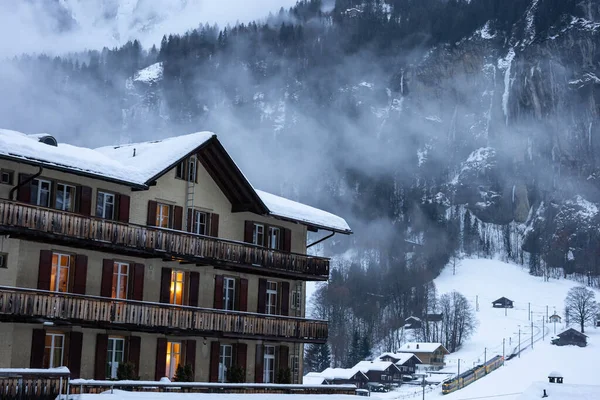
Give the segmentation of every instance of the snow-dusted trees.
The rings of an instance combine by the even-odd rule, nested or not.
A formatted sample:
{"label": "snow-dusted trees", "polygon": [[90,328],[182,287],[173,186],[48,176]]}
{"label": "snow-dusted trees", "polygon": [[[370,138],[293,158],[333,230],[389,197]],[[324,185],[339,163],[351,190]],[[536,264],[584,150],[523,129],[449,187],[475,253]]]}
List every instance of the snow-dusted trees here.
{"label": "snow-dusted trees", "polygon": [[581,332],[584,333],[584,326],[593,322],[595,318],[598,309],[598,305],[595,300],[595,293],[591,290],[583,286],[573,288],[569,291],[565,300],[565,314],[569,316],[569,321],[572,322],[577,323],[580,327]]}
{"label": "snow-dusted trees", "polygon": [[455,291],[442,295],[439,300],[439,308],[442,315],[441,332],[441,343],[451,352],[458,350],[465,340],[469,338],[473,333],[476,327],[477,323],[473,309],[465,296]]}
{"label": "snow-dusted trees", "polygon": [[326,342],[325,344],[312,344],[308,345],[305,352],[304,365],[304,372],[321,372],[327,368],[329,368],[331,364],[331,355],[329,346]]}

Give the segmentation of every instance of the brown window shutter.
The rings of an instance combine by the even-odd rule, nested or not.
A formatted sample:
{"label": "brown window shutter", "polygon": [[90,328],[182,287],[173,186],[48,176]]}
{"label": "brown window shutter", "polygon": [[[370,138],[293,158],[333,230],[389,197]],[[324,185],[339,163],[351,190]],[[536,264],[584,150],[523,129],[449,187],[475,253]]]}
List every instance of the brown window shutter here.
{"label": "brown window shutter", "polygon": [[218,237],[219,235],[219,214],[211,213],[210,216],[210,236],[214,237]]}
{"label": "brown window shutter", "polygon": [[166,367],[167,345],[167,338],[157,338],[157,350],[156,354],[155,375],[155,380],[157,381],[166,376]]}
{"label": "brown window shutter", "polygon": [[107,358],[108,335],[104,334],[96,334],[96,349],[95,354],[94,375],[94,379],[99,380],[106,380]]}
{"label": "brown window shutter", "polygon": [[257,313],[263,313],[263,315],[266,311],[266,294],[267,280],[263,278],[259,279],[258,290]]}
{"label": "brown window shutter", "polygon": [[92,188],[87,186],[79,186],[75,189],[77,190],[79,209],[78,210],[80,214],[88,216],[91,215],[92,203]]}
{"label": "brown window shutter", "polygon": [[291,230],[289,229],[283,229],[283,245],[282,250],[286,252],[291,252]]}
{"label": "brown window shutter", "polygon": [[[28,182],[28,183],[18,187],[17,194],[17,201],[27,203],[31,203],[31,182]],[[28,179],[31,175],[27,174],[19,174],[19,183],[21,183]]]}
{"label": "brown window shutter", "polygon": [[236,346],[236,365],[244,369],[244,374],[246,377],[247,363],[247,344],[243,343],[238,343]]}
{"label": "brown window shutter", "polygon": [[192,232],[193,230],[193,215],[194,211],[192,208],[188,208],[187,211],[187,232]]}
{"label": "brown window shutter", "polygon": [[[130,196],[124,195],[120,194],[122,195],[118,195],[118,221],[126,223],[129,223],[130,211]],[[156,214],[156,206],[154,209]],[[154,222],[156,218],[154,215]]]}
{"label": "brown window shutter", "polygon": [[200,276],[199,272],[190,272],[189,277],[189,298],[188,305],[190,306],[197,307],[199,300],[199,282]]}
{"label": "brown window shutter", "polygon": [[161,283],[160,296],[159,301],[162,303],[170,303],[170,290],[171,282],[172,268],[162,268],[161,273]]}
{"label": "brown window shutter", "polygon": [[253,221],[245,221],[244,234],[244,242],[248,243],[252,243],[253,241],[254,224]]}
{"label": "brown window shutter", "polygon": [[30,359],[30,368],[43,368],[43,362],[45,347],[45,342],[46,334],[45,330],[41,329],[34,329],[32,335],[32,341]]}
{"label": "brown window shutter", "polygon": [[182,230],[183,224],[183,208],[180,206],[174,206],[173,227],[173,229],[178,230]]}
{"label": "brown window shutter", "polygon": [[152,200],[148,200],[147,219],[147,225],[150,226],[156,226],[157,208],[157,202]]}
{"label": "brown window shutter", "polygon": [[263,383],[264,381],[263,369],[264,357],[264,348],[262,344],[257,344],[256,346],[255,361],[255,383]]}
{"label": "brown window shutter", "polygon": [[280,315],[287,316],[289,315],[289,299],[290,283],[288,282],[282,282],[281,285]]}
{"label": "brown window shutter", "polygon": [[130,285],[132,288],[130,296],[130,299],[134,300],[143,301],[144,277],[145,268],[144,264],[136,263],[132,265],[133,270],[129,277],[134,281]]}
{"label": "brown window shutter", "polygon": [[276,361],[277,363],[277,369],[279,370],[288,368],[289,361],[289,348],[286,346],[282,345],[277,347],[278,353],[278,357]]}
{"label": "brown window shutter", "polygon": [[196,355],[196,340],[186,340],[185,343],[185,362],[186,366],[187,364],[191,365],[192,371],[192,381],[195,381],[194,377],[195,373]]}
{"label": "brown window shutter", "polygon": [[72,286],[70,292],[76,294],[86,294],[86,286],[87,272],[88,256],[81,254],[75,255],[75,266],[73,276]]}
{"label": "brown window shutter", "polygon": [[215,277],[214,294],[214,303],[213,307],[216,309],[223,309],[224,306],[223,301],[224,279],[225,278],[221,275],[216,275]]}
{"label": "brown window shutter", "polygon": [[219,372],[219,366],[220,346],[220,342],[211,342],[210,360],[209,375],[209,382],[218,382]]}
{"label": "brown window shutter", "polygon": [[111,259],[104,259],[103,262],[101,283],[100,296],[105,297],[112,297],[113,270],[114,266],[114,261]]}
{"label": "brown window shutter", "polygon": [[238,308],[239,311],[248,311],[248,280],[240,277],[239,282],[239,293],[238,297],[239,301]]}
{"label": "brown window shutter", "polygon": [[137,336],[130,336],[128,339],[128,355],[127,360],[134,365],[134,373],[136,378],[140,377],[139,376],[139,369],[141,349],[141,337]]}
{"label": "brown window shutter", "polygon": [[70,370],[72,379],[76,379],[80,378],[81,363],[82,347],[83,333],[74,331],[69,333],[68,354],[68,362],[67,366]]}
{"label": "brown window shutter", "polygon": [[40,255],[38,275],[38,289],[43,290],[50,290],[50,286],[52,269],[52,257],[53,253],[49,250],[40,250]]}

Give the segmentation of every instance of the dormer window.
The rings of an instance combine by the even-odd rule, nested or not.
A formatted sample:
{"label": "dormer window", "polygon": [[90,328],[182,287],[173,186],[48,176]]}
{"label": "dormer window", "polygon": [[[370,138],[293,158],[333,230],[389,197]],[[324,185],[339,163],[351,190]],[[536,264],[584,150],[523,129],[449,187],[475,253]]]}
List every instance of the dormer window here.
{"label": "dormer window", "polygon": [[177,165],[175,173],[176,178],[184,180],[191,182],[197,183],[197,160],[195,156],[193,156],[181,162]]}

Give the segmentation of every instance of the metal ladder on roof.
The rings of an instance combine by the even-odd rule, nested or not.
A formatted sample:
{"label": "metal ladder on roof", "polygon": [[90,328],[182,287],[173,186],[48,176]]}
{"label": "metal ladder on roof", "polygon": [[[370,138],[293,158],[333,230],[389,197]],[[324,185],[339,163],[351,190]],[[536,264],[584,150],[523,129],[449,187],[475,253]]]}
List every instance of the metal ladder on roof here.
{"label": "metal ladder on roof", "polygon": [[[185,231],[191,231],[192,227],[188,227],[188,220],[187,216],[189,212],[193,209],[194,205],[195,184],[196,180],[197,168],[197,159],[195,155],[192,155],[189,159],[185,161],[186,185],[186,196],[185,207],[186,213],[183,217],[183,226]],[[193,224],[193,220],[191,223]]]}

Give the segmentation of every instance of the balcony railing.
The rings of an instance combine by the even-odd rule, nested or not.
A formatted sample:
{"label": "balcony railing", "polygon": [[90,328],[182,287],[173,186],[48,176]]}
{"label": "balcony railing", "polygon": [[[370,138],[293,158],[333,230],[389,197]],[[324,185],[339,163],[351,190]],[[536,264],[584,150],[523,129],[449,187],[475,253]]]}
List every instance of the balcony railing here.
{"label": "balcony railing", "polygon": [[0,230],[39,234],[85,242],[85,245],[107,247],[123,251],[133,251],[144,254],[179,259],[194,263],[224,263],[230,266],[238,266],[262,268],[264,273],[290,274],[307,280],[327,280],[329,273],[329,259],[301,254],[278,251],[251,244],[200,235],[169,229],[164,229],[123,223],[4,200],[0,200]]}
{"label": "balcony railing", "polygon": [[86,326],[153,332],[177,332],[210,336],[275,339],[286,341],[323,343],[327,340],[328,329],[326,321],[289,317],[171,305],[167,304],[127,300],[116,300],[108,298],[0,286],[0,320],[11,321],[25,321],[29,320],[77,323]]}

